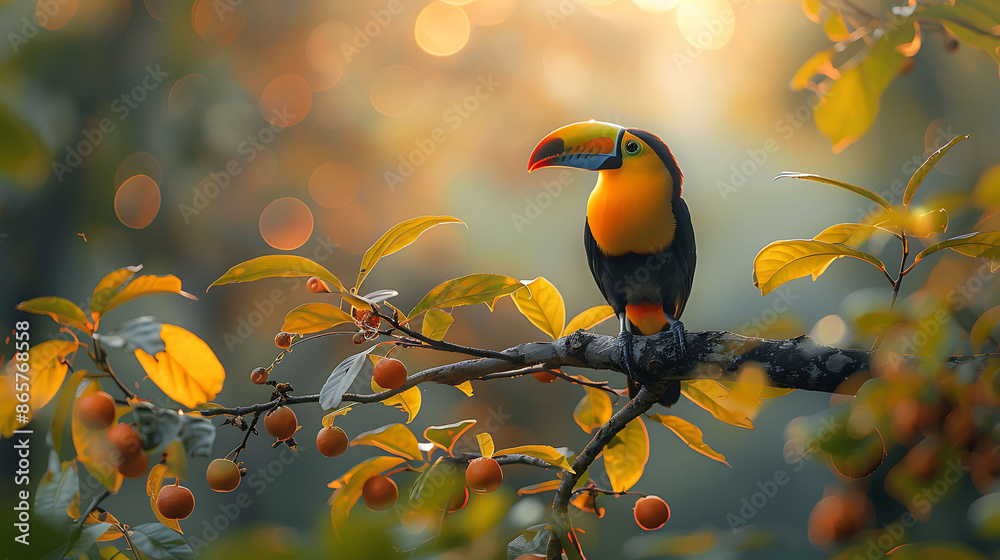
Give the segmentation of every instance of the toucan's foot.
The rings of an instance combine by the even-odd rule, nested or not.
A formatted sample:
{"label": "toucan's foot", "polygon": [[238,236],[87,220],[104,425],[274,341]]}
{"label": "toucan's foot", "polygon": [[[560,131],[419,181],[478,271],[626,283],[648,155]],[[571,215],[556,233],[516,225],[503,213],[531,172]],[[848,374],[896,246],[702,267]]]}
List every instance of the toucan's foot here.
{"label": "toucan's foot", "polygon": [[669,332],[671,332],[675,340],[676,357],[680,358],[684,357],[686,348],[686,338],[684,325],[679,319],[671,323],[669,327]]}
{"label": "toucan's foot", "polygon": [[623,329],[620,333],[618,337],[623,349],[623,355],[628,377],[633,383],[638,383],[638,377],[633,364],[634,360],[632,343],[633,339],[632,333],[627,330]]}

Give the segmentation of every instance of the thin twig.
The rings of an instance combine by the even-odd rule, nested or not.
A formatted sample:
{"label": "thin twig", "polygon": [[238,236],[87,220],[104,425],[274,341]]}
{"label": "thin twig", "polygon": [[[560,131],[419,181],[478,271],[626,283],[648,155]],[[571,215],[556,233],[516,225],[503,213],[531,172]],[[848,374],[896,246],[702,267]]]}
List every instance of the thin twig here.
{"label": "thin twig", "polygon": [[404,333],[414,339],[421,341],[427,346],[437,350],[464,354],[475,357],[482,358],[489,358],[505,360],[514,363],[524,363],[518,361],[515,357],[496,351],[476,348],[459,345],[441,340],[437,340],[427,337],[422,334],[404,326],[394,319],[382,313],[376,309],[372,309],[376,315],[390,324],[394,328]]}

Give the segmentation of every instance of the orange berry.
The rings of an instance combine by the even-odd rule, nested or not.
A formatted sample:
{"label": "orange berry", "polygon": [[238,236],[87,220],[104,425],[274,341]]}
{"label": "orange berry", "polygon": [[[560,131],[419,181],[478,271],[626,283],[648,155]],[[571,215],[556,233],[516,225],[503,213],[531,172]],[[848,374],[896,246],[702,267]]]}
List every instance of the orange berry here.
{"label": "orange berry", "polygon": [[466,483],[471,490],[478,493],[490,493],[496,490],[500,485],[503,479],[503,472],[496,460],[488,457],[481,457],[470,462],[466,471]]}
{"label": "orange berry", "polygon": [[312,277],[307,280],[306,288],[308,292],[315,293],[330,293],[326,286],[324,282],[317,277]]}
{"label": "orange berry", "polygon": [[195,504],[193,493],[187,488],[176,484],[174,485],[166,486],[160,490],[156,500],[156,507],[161,516],[167,519],[181,520],[187,518],[193,511]]}
{"label": "orange berry", "polygon": [[385,389],[395,390],[402,386],[406,380],[407,373],[405,365],[397,359],[391,358],[384,358],[375,365],[373,376],[376,383],[381,387]]}
{"label": "orange berry", "polygon": [[268,379],[268,372],[266,368],[262,367],[257,367],[251,372],[250,377],[251,381],[256,384],[264,384]]}
{"label": "orange berry", "polygon": [[643,497],[636,501],[634,508],[634,517],[637,524],[642,528],[646,530],[655,530],[659,529],[666,523],[670,516],[670,509],[667,503],[660,497],[651,495]]}
{"label": "orange berry", "polygon": [[378,316],[373,313],[369,312],[368,316],[365,318],[364,323],[367,327],[374,330],[379,328],[381,320]]}
{"label": "orange berry", "polygon": [[206,471],[206,478],[209,485],[215,492],[229,492],[234,490],[239,486],[241,479],[241,475],[239,467],[231,460],[223,458],[217,458],[211,462]]}
{"label": "orange berry", "polygon": [[282,441],[286,440],[293,436],[298,426],[296,417],[293,411],[289,407],[280,406],[267,414],[264,421],[266,431],[273,436]]}
{"label": "orange berry", "polygon": [[542,383],[550,383],[556,380],[557,376],[547,371],[542,371],[540,372],[533,372],[533,377],[538,381]]}
{"label": "orange berry", "polygon": [[387,477],[379,474],[368,479],[363,486],[362,492],[362,496],[366,506],[373,511],[382,511],[390,508],[394,505],[398,498],[398,489],[394,481]]}
{"label": "orange berry", "polygon": [[284,350],[289,348],[291,344],[291,334],[284,332],[279,332],[274,339],[275,345],[279,348]]}
{"label": "orange berry", "polygon": [[344,453],[348,446],[348,438],[344,430],[339,427],[333,426],[320,428],[316,438],[316,446],[320,453],[326,457],[334,457]]}
{"label": "orange berry", "polygon": [[125,458],[117,467],[118,471],[127,479],[133,479],[142,478],[145,474],[148,468],[149,464],[148,456],[145,451],[142,451],[132,456]]}
{"label": "orange berry", "polygon": [[105,436],[106,440],[114,446],[120,456],[117,462],[121,464],[130,460],[142,453],[142,438],[131,426],[125,423],[120,423],[108,430]]}
{"label": "orange berry", "polygon": [[113,398],[107,393],[103,391],[98,391],[84,396],[79,399],[77,403],[77,410],[83,424],[88,428],[94,430],[103,430],[109,427],[113,423],[115,418],[116,406]]}

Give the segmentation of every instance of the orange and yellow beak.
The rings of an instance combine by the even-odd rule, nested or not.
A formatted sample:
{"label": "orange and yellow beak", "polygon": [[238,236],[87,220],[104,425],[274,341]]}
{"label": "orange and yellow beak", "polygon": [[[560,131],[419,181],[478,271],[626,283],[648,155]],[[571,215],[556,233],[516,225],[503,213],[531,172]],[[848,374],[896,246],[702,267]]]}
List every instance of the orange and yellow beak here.
{"label": "orange and yellow beak", "polygon": [[555,130],[540,141],[531,154],[528,164],[528,172],[545,167],[570,167],[591,170],[614,169],[621,166],[620,143],[626,129],[618,125],[591,120],[567,125]]}

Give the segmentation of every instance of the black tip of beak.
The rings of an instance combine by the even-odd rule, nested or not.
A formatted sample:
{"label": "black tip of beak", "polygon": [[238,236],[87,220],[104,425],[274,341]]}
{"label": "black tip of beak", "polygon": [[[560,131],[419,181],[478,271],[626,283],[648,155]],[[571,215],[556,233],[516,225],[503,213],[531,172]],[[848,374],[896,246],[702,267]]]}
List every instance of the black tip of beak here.
{"label": "black tip of beak", "polygon": [[565,142],[563,138],[556,137],[536,146],[529,160],[528,170],[529,172],[539,167],[545,161],[560,155],[565,151]]}

